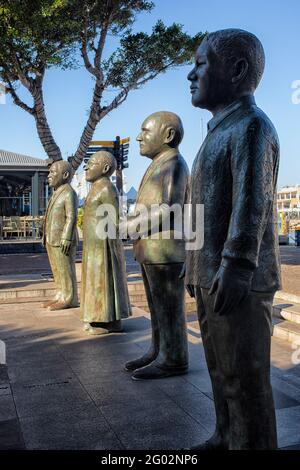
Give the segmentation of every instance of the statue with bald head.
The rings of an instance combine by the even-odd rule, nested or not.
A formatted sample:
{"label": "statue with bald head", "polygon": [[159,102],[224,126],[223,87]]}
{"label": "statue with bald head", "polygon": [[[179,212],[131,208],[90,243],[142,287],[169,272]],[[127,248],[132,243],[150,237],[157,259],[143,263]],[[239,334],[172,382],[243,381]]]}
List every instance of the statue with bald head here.
{"label": "statue with bald head", "polygon": [[43,305],[51,310],[59,310],[78,306],[77,285],[76,279],[75,262],[77,239],[77,231],[76,227],[77,217],[77,209],[78,205],[77,196],[70,184],[73,174],[73,170],[70,164],[66,161],[60,160],[52,164],[49,170],[48,181],[49,185],[54,191],[52,196],[49,201],[45,216],[43,236],[43,243],[46,248],[57,289],[54,299]]}
{"label": "statue with bald head", "polygon": [[[176,237],[175,230],[174,218],[170,218],[169,230],[164,229],[164,222],[170,215],[170,208],[176,205],[181,211],[181,218],[188,193],[189,171],[187,165],[180,153],[178,148],[183,138],[183,126],[179,117],[175,113],[163,111],[155,113],[146,118],[141,127],[137,140],[140,146],[140,154],[150,159],[151,163],[142,179],[137,196],[135,215],[127,223],[127,230],[134,240],[133,248],[136,260],[141,264],[142,275],[151,316],[152,338],[149,350],[141,357],[126,363],[125,370],[133,372],[132,378],[136,380],[165,378],[186,373],[188,369],[188,355],[186,325],[184,310],[184,282],[179,277],[185,257],[184,239]],[[135,237],[134,232],[138,221],[147,231],[139,237]],[[155,225],[154,220],[158,221],[155,231],[155,237],[150,233]],[[145,208],[141,214],[141,207]]]}
{"label": "statue with bald head", "polygon": [[91,183],[91,188],[85,202],[84,209],[81,299],[80,305],[81,313],[81,319],[84,323],[84,330],[90,335],[99,335],[122,331],[122,319],[127,318],[131,313],[127,284],[125,261],[122,242],[118,235],[119,213],[119,193],[109,178],[115,172],[117,165],[115,158],[110,152],[100,151],[91,156],[85,169],[86,173],[86,180]]}

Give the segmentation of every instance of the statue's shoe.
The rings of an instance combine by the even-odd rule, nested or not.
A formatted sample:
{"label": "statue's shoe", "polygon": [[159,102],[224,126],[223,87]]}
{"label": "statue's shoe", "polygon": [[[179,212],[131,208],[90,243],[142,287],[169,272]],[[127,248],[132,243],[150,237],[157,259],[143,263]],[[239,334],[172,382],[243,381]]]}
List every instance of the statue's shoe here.
{"label": "statue's shoe", "polygon": [[126,371],[130,371],[131,372],[146,366],[148,365],[156,359],[157,354],[153,354],[149,355],[145,355],[138,359],[126,362],[124,368]]}
{"label": "statue's shoe", "polygon": [[88,322],[83,322],[83,331],[88,331],[90,327],[90,323]]}
{"label": "statue's shoe", "polygon": [[52,299],[52,300],[44,302],[42,305],[43,308],[47,308],[51,306],[52,305],[58,301]]}
{"label": "statue's shoe", "polygon": [[122,326],[121,320],[114,320],[116,321],[106,322],[102,322],[92,323],[87,330],[89,334],[94,335],[100,335],[112,333],[118,333],[123,331]]}
{"label": "statue's shoe", "polygon": [[72,306],[68,303],[62,302],[55,302],[48,307],[50,311],[54,311],[66,309],[70,308]]}
{"label": "statue's shoe", "polygon": [[186,374],[188,370],[188,366],[187,364],[175,366],[166,366],[159,364],[154,360],[152,363],[146,366],[136,370],[133,372],[132,377],[133,380],[142,380],[159,379],[171,377],[173,376]]}
{"label": "statue's shoe", "polygon": [[108,332],[110,331],[106,328],[98,327],[93,327],[91,326],[86,330],[89,335],[102,335],[110,333]]}
{"label": "statue's shoe", "polygon": [[76,303],[71,303],[70,306],[70,308],[76,308],[80,306],[79,302],[74,302]]}

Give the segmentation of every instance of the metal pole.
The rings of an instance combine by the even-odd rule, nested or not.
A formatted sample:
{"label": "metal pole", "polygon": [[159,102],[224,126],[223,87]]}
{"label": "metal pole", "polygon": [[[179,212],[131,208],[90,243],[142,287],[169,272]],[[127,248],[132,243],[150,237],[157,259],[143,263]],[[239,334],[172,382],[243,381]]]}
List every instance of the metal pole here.
{"label": "metal pole", "polygon": [[116,136],[116,138],[114,146],[114,150],[115,156],[117,160],[116,180],[116,186],[121,197],[123,194],[123,181],[121,156],[120,141],[120,136]]}

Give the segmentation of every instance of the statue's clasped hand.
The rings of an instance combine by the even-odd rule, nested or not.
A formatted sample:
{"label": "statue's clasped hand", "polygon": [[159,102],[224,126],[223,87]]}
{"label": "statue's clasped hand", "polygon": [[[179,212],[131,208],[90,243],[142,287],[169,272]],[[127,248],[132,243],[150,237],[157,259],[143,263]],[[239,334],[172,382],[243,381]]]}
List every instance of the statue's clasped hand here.
{"label": "statue's clasped hand", "polygon": [[236,266],[232,267],[226,266],[222,264],[216,274],[209,292],[209,296],[215,294],[214,312],[220,316],[229,314],[231,312],[240,304],[240,302],[246,298],[250,292],[253,274],[252,270]]}
{"label": "statue's clasped hand", "polygon": [[68,255],[69,254],[72,242],[69,240],[63,240],[65,239],[61,240],[60,246],[61,250],[64,255]]}

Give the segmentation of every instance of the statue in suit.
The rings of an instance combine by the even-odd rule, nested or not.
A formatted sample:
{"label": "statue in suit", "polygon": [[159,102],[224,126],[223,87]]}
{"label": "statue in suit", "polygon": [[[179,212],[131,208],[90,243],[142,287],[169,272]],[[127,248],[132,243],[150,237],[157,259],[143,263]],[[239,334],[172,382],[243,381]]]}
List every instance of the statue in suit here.
{"label": "statue in suit", "polygon": [[[141,182],[137,197],[135,215],[127,221],[127,227],[129,234],[134,235],[137,222],[146,227],[146,233],[134,240],[134,252],[136,260],[141,264],[142,275],[151,316],[152,338],[150,349],[140,358],[126,363],[125,370],[134,371],[132,376],[133,380],[162,378],[186,373],[188,368],[188,354],[186,325],[184,309],[184,282],[179,277],[185,257],[184,239],[176,239],[174,225],[174,221],[171,217],[169,230],[164,231],[163,221],[170,216],[170,206],[177,204],[181,210],[187,199],[189,176],[189,171],[185,161],[179,152],[178,147],[183,137],[183,129],[180,117],[170,112],[158,112],[148,117],[144,122],[140,133],[137,138],[140,145],[140,153],[152,160]],[[158,223],[153,237],[150,233],[150,226],[154,219]],[[146,214],[141,218],[140,208],[146,208]]]}
{"label": "statue in suit", "polygon": [[187,251],[185,281],[189,292],[196,297],[199,320],[207,363],[213,387],[216,415],[216,429],[214,435],[205,443],[193,449],[274,449],[277,445],[275,414],[270,378],[270,345],[272,326],[271,316],[274,293],[280,286],[280,272],[278,248],[276,205],[276,186],[279,161],[279,142],[275,128],[264,112],[257,107],[253,94],[263,74],[265,58],[262,44],[253,34],[237,29],[227,29],[208,34],[196,52],[195,65],[188,77],[191,83],[192,102],[194,106],[209,110],[213,116],[208,125],[208,133],[194,161],[191,180],[191,198],[192,210],[198,204],[204,205],[204,244],[200,250]]}
{"label": "statue in suit", "polygon": [[[115,158],[110,152],[99,151],[92,156],[86,167],[86,180],[93,183],[85,202],[84,210],[82,272],[81,303],[80,307],[81,313],[81,318],[84,323],[84,329],[90,335],[99,335],[122,331],[122,319],[131,315],[131,311],[127,284],[125,260],[122,242],[118,235],[119,211],[119,200],[118,191],[110,180],[110,176],[115,172],[117,165]],[[113,230],[109,231],[106,222],[110,224]]]}
{"label": "statue in suit", "polygon": [[49,185],[54,191],[49,201],[45,217],[43,235],[43,243],[47,251],[51,268],[57,288],[57,292],[53,300],[44,304],[44,307],[48,307],[51,310],[59,310],[78,306],[77,284],[76,280],[75,261],[77,241],[77,231],[76,227],[78,202],[76,193],[69,183],[72,177],[72,167],[68,162],[62,160],[52,163],[49,171],[48,180]]}

